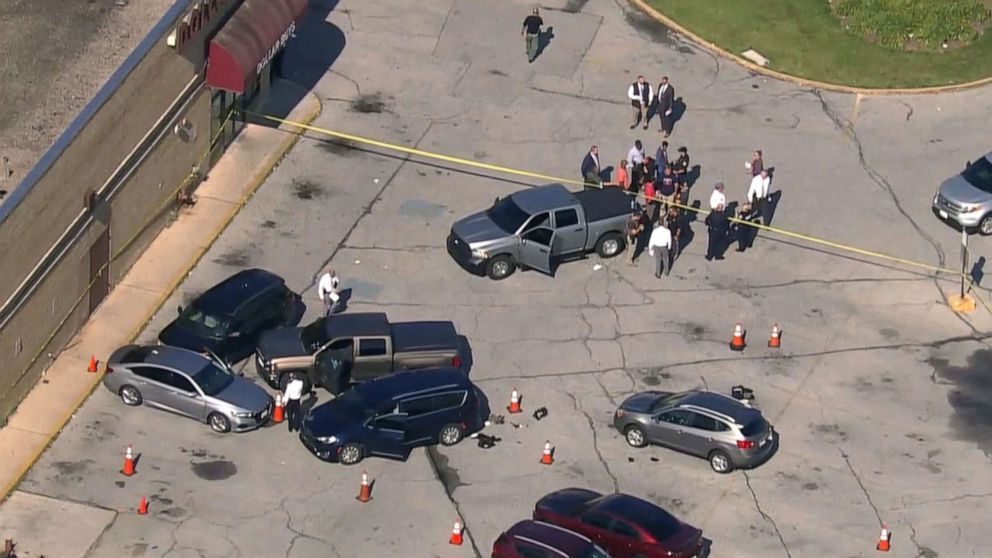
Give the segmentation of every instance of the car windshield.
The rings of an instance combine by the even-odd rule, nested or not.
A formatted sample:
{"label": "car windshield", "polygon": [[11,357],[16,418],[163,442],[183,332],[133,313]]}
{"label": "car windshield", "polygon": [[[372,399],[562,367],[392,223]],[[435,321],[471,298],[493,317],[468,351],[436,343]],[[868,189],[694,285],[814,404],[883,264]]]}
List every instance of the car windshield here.
{"label": "car windshield", "polygon": [[486,216],[491,220],[499,227],[505,231],[511,233],[516,233],[530,216],[524,211],[513,201],[512,197],[507,197],[495,203],[490,209],[486,211]]}
{"label": "car windshield", "polygon": [[987,157],[983,157],[970,165],[962,174],[963,178],[973,186],[986,192],[992,193],[992,164]]}
{"label": "car windshield", "polygon": [[610,558],[610,556],[602,549],[598,546],[592,544],[586,551],[579,555],[579,558]]}
{"label": "car windshield", "polygon": [[209,363],[192,377],[196,384],[198,385],[205,395],[212,396],[218,394],[230,385],[235,380],[232,376],[218,367],[214,363]]}
{"label": "car windshield", "polygon": [[179,316],[179,321],[185,325],[204,331],[210,335],[217,336],[223,336],[227,331],[229,327],[229,322],[225,319],[202,311],[194,306],[190,306]]}
{"label": "car windshield", "polygon": [[301,341],[304,347],[312,351],[328,342],[327,333],[325,322],[326,318],[322,318],[317,320],[304,328],[301,334]]}

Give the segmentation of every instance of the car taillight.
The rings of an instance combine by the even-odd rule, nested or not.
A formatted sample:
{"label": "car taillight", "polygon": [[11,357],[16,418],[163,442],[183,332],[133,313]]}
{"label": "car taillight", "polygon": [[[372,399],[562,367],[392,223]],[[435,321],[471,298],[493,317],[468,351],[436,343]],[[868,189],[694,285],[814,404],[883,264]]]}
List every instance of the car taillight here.
{"label": "car taillight", "polygon": [[456,356],[452,358],[451,363],[452,367],[459,368],[462,366],[462,360],[460,356]]}
{"label": "car taillight", "polygon": [[737,440],[737,447],[740,449],[752,449],[754,446],[754,442],[749,440]]}

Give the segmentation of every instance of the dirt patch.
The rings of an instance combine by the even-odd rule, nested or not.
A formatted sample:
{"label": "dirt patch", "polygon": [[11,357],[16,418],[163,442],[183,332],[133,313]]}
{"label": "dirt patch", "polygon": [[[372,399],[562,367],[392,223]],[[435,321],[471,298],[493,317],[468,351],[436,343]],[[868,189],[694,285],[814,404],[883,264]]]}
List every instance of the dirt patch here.
{"label": "dirt patch", "polygon": [[374,113],[381,113],[385,111],[386,105],[385,101],[380,93],[374,93],[361,95],[354,99],[351,104],[351,111],[365,114]]}

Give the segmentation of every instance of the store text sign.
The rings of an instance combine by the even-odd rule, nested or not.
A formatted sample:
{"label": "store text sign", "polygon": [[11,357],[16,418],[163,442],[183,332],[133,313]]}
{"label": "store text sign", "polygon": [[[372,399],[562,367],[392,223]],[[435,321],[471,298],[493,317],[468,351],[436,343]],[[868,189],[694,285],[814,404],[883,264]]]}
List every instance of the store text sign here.
{"label": "store text sign", "polygon": [[208,27],[211,22],[215,22],[226,10],[233,0],[196,0],[193,4],[191,9],[181,20],[175,31],[175,48],[178,53],[182,54],[196,35],[202,30]]}

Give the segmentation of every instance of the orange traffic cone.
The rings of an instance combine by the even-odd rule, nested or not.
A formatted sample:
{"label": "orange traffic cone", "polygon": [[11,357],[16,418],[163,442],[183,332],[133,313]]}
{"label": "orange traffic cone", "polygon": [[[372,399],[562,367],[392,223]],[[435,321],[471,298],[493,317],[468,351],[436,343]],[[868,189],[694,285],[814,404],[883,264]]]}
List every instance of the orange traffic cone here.
{"label": "orange traffic cone", "polygon": [[449,541],[450,545],[462,545],[463,541],[462,531],[463,529],[459,519],[456,518]]}
{"label": "orange traffic cone", "polygon": [[97,363],[97,359],[96,361],[95,356],[91,356],[87,370],[90,373],[96,373],[98,370]]}
{"label": "orange traffic cone", "polygon": [[746,346],[744,338],[744,332],[741,323],[737,323],[736,328],[735,326],[734,336],[730,344],[730,348],[735,351],[743,351]]}
{"label": "orange traffic cone", "polygon": [[135,474],[135,470],[133,456],[132,447],[130,444],[126,449],[123,467],[121,473],[126,476],[131,476]]}
{"label": "orange traffic cone", "polygon": [[891,534],[888,530],[886,525],[883,523],[880,536],[879,541],[875,549],[882,552],[888,552],[890,549],[890,542]]}
{"label": "orange traffic cone", "polygon": [[520,396],[517,390],[514,388],[511,392],[510,403],[507,408],[509,413],[513,414],[516,413],[521,413],[522,409],[520,403]]}
{"label": "orange traffic cone", "polygon": [[279,423],[283,422],[284,418],[284,410],[283,405],[282,398],[281,394],[276,394],[275,402],[275,406],[273,412],[272,419],[273,423]]}
{"label": "orange traffic cone", "polygon": [[140,515],[144,515],[148,513],[148,504],[146,498],[142,495],[137,512]]}
{"label": "orange traffic cone", "polygon": [[543,454],[541,459],[541,463],[547,465],[553,464],[552,446],[548,440],[544,446]]}
{"label": "orange traffic cone", "polygon": [[781,346],[781,342],[780,338],[781,332],[776,322],[773,326],[770,339],[768,343],[768,347],[773,348],[778,348]]}
{"label": "orange traffic cone", "polygon": [[363,471],[359,495],[358,495],[356,499],[361,502],[365,503],[371,500],[371,489],[367,473]]}

